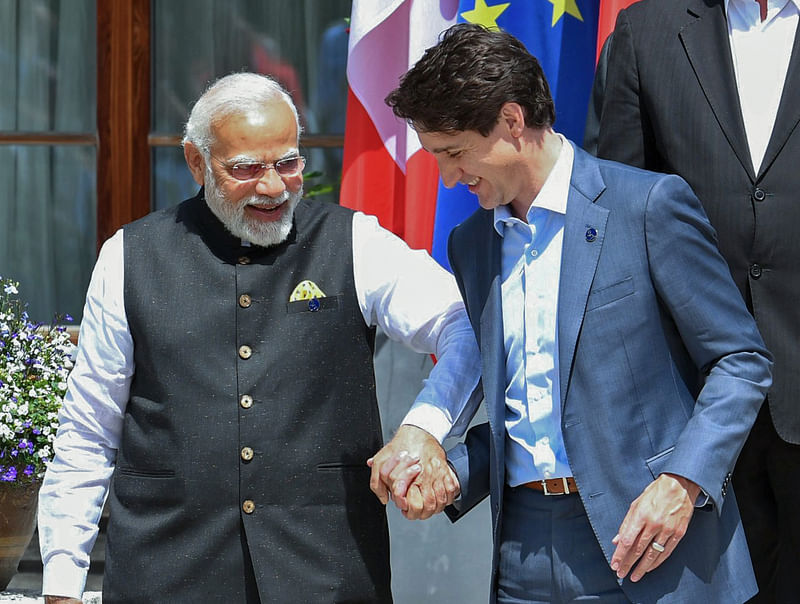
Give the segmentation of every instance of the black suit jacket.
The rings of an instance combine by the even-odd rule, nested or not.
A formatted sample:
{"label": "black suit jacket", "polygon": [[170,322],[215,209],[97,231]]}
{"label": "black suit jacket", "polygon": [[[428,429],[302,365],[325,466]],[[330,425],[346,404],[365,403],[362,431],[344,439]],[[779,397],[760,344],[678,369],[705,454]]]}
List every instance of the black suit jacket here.
{"label": "black suit jacket", "polygon": [[779,435],[789,442],[800,444],[800,260],[800,172],[800,33],[796,36],[776,121],[759,173],[754,173],[739,102],[723,0],[644,0],[619,13],[610,51],[597,155],[652,170],[679,174],[690,184],[702,202],[713,226],[718,232],[720,248],[775,360],[772,388],[769,395],[770,410]]}

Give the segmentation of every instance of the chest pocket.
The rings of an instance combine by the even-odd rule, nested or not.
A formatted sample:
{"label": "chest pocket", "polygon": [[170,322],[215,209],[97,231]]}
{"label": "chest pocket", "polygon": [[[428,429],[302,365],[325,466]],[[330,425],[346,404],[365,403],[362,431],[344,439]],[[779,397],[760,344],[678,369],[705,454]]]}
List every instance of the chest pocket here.
{"label": "chest pocket", "polygon": [[339,311],[341,307],[340,300],[342,296],[340,295],[322,297],[303,300],[292,301],[287,303],[287,314],[308,313]]}
{"label": "chest pocket", "polygon": [[601,286],[591,291],[587,302],[587,306],[586,310],[589,311],[604,306],[631,295],[634,293],[634,285],[632,277],[627,277],[616,283],[605,286]]}

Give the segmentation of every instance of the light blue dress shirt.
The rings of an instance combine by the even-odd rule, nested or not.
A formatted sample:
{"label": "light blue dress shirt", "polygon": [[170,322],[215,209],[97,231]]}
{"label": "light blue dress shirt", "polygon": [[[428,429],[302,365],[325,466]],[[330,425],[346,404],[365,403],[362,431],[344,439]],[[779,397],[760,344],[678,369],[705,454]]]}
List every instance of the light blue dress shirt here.
{"label": "light blue dress shirt", "polygon": [[557,333],[557,307],[565,214],[574,154],[571,145],[562,137],[561,151],[555,165],[527,213],[527,222],[513,216],[507,204],[494,209],[494,226],[502,238],[502,305],[506,376],[506,453],[506,479],[509,485],[516,486],[534,480],[572,476],[567,458],[562,436]]}

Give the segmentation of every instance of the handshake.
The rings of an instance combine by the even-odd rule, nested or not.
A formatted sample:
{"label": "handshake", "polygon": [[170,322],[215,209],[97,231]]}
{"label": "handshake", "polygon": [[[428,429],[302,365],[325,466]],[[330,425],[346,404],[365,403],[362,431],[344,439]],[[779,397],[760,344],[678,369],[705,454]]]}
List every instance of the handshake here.
{"label": "handshake", "polygon": [[371,458],[366,461],[371,470],[370,488],[384,505],[391,499],[407,519],[426,519],[441,511],[459,496],[460,488],[457,476],[447,461],[444,450],[437,440],[424,430],[412,425],[405,424],[400,427],[393,439]]}

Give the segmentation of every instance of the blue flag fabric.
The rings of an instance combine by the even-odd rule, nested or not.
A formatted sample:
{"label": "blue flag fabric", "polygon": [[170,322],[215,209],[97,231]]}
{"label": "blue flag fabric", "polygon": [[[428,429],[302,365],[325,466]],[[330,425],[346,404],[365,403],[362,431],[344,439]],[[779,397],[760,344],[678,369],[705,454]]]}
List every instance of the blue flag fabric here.
{"label": "blue flag fabric", "polygon": [[[489,27],[498,27],[519,39],[540,62],[547,78],[556,107],[556,120],[554,129],[573,141],[582,142],[595,66],[599,0],[460,0],[458,21],[480,23]],[[445,188],[440,179],[433,235],[432,255],[441,265],[450,270],[446,249],[448,236],[453,227],[465,219],[478,208],[477,197],[468,191],[467,186],[459,184],[451,189]]]}

